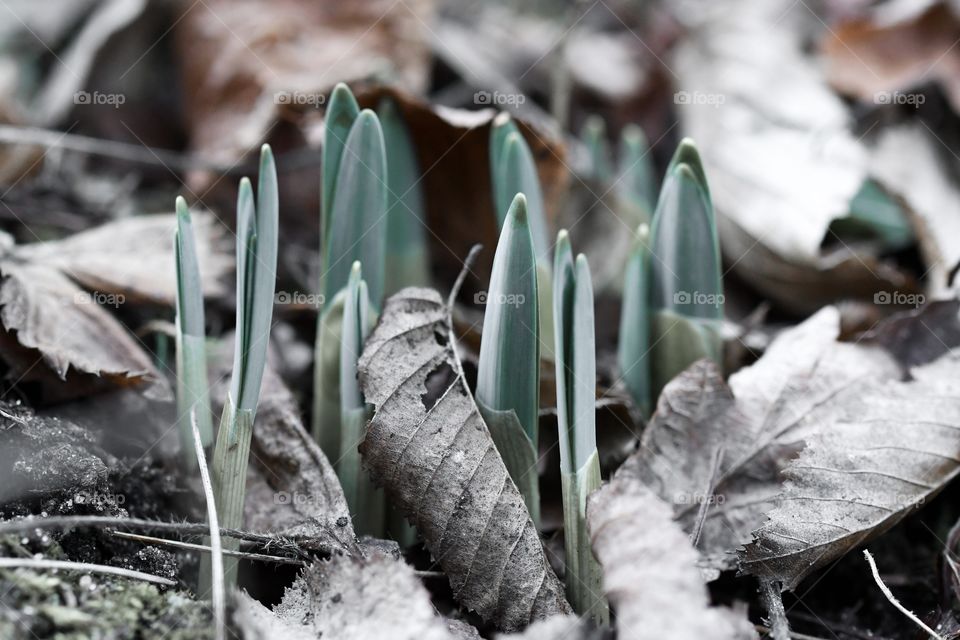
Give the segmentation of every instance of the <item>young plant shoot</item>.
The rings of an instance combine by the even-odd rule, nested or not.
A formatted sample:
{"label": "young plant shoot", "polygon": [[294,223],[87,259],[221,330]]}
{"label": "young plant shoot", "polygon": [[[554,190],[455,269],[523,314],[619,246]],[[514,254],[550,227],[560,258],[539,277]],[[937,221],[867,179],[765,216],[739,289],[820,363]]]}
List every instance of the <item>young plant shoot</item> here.
{"label": "young plant shoot", "polygon": [[536,272],[536,259],[525,197],[519,193],[514,199],[505,219],[496,250],[487,298],[478,368],[476,399],[479,408],[510,474],[522,494],[535,523],[539,526],[539,494],[537,464],[540,337],[539,333],[538,284]]}
{"label": "young plant shoot", "polygon": [[361,263],[354,262],[348,283],[344,291],[340,351],[340,369],[341,449],[337,461],[337,471],[354,521],[355,531],[380,536],[384,528],[385,506],[383,492],[375,488],[366,472],[362,468],[358,445],[362,441],[369,411],[359,388],[357,377],[357,363],[365,340],[372,327],[366,283],[361,278]]}
{"label": "young plant shoot", "polygon": [[209,447],[213,441],[213,430],[210,406],[205,347],[205,329],[202,288],[191,217],[186,202],[181,196],[176,201],[177,227],[174,244],[177,291],[176,306],[176,361],[178,422],[181,435],[181,449],[188,467],[194,468],[197,464],[194,452],[190,412],[195,409],[197,426],[202,447]]}
{"label": "young plant shoot", "polygon": [[[246,477],[252,430],[258,404],[272,321],[278,247],[278,196],[276,168],[270,147],[264,144],[261,154],[259,179],[256,200],[249,179],[243,178],[240,183],[237,208],[237,246],[236,261],[237,279],[236,326],[233,368],[230,387],[223,409],[213,457],[213,478],[220,524],[226,528],[242,528]],[[237,557],[224,557],[224,578],[227,585],[236,584]],[[237,540],[224,540],[224,549],[238,549]],[[204,558],[201,575],[209,576],[209,558]]]}
{"label": "young plant shoot", "polygon": [[587,151],[587,157],[588,161],[586,177],[604,183],[611,182],[613,174],[611,152],[608,141],[605,121],[599,116],[594,115],[587,118],[581,131],[580,139]]}
{"label": "young plant shoot", "polygon": [[505,112],[498,115],[491,126],[490,145],[491,172],[497,218],[501,229],[517,194],[525,195],[528,224],[532,236],[536,259],[536,270],[540,292],[539,305],[544,312],[540,314],[540,327],[545,357],[552,358],[553,341],[552,314],[548,312],[552,307],[552,284],[550,252],[544,201],[537,167],[530,149],[514,121]]}
{"label": "young plant shoot", "polygon": [[616,187],[620,201],[636,207],[639,212],[638,219],[633,222],[637,224],[650,224],[657,198],[656,186],[649,147],[642,129],[636,125],[628,125],[622,131],[619,148],[617,178]]}
{"label": "young plant shoot", "polygon": [[596,374],[593,296],[590,270],[585,256],[580,254],[574,262],[567,232],[563,229],[558,235],[554,266],[555,288],[553,297],[554,305],[556,392],[566,559],[566,585],[568,598],[576,613],[591,617],[599,626],[609,622],[609,608],[603,596],[601,569],[592,551],[586,520],[586,499],[602,483],[596,441],[595,408],[595,386]]}
{"label": "young plant shoot", "polygon": [[643,223],[637,231],[635,240],[629,256],[625,272],[619,332],[618,353],[618,362],[622,379],[637,408],[645,419],[651,415],[650,381],[650,315],[649,282],[649,228]]}
{"label": "young plant shoot", "polygon": [[[336,180],[329,180],[326,169],[334,164],[325,165],[323,184],[333,184],[333,195],[330,201],[329,217],[323,221],[326,227],[321,278],[324,305],[320,314],[315,353],[315,376],[313,422],[314,436],[329,459],[335,461],[339,458],[341,446],[340,365],[341,328],[346,289],[354,261],[363,263],[372,316],[378,314],[384,288],[384,257],[386,245],[387,181],[387,164],[383,132],[376,114],[365,109],[354,119],[341,149]],[[332,140],[336,139],[335,133],[327,132]]]}
{"label": "young plant shoot", "polygon": [[377,111],[382,125],[387,157],[387,200],[385,294],[390,295],[407,286],[423,286],[429,284],[429,265],[426,232],[426,213],[420,181],[421,176],[413,142],[406,123],[395,101],[385,97],[380,103]]}
{"label": "young plant shoot", "polygon": [[722,364],[722,343],[719,332],[723,314],[720,252],[713,207],[704,171],[696,148],[691,140],[685,138],[680,144],[668,168],[662,187],[651,231],[651,251],[649,263],[651,298],[651,398],[657,398],[664,385],[696,360],[707,357]]}

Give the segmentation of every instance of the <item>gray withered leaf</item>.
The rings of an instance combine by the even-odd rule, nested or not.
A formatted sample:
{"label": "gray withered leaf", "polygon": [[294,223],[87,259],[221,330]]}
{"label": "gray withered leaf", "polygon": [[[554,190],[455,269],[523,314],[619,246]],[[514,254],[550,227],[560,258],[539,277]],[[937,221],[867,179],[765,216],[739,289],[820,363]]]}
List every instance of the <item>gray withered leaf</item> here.
{"label": "gray withered leaf", "polygon": [[708,503],[697,545],[707,566],[717,569],[732,569],[737,561],[732,551],[749,541],[780,490],[780,472],[802,448],[807,437],[820,427],[815,411],[872,380],[898,377],[901,369],[891,357],[877,347],[838,343],[839,313],[829,307],[798,326],[779,335],[757,363],[732,375],[727,385],[715,364],[700,360],[668,384],[660,398],[656,412],[642,438],[639,450],[624,463],[673,508],[677,520],[690,533],[699,525],[702,504]]}
{"label": "gray withered leaf", "polygon": [[[786,483],[766,521],[754,534],[755,541],[740,553],[741,568],[760,577],[782,581],[785,588],[795,588],[806,575],[890,529],[910,512],[926,503],[960,472],[960,354],[950,350],[933,361],[910,368],[907,379],[870,380],[816,409],[812,417],[821,427],[807,437],[807,447],[785,470]],[[929,331],[930,325],[922,315],[914,315],[915,322],[907,325],[904,340],[911,340],[909,334]]]}
{"label": "gray withered leaf", "polygon": [[464,380],[454,348],[448,309],[436,291],[409,287],[389,299],[377,327],[369,337],[359,363],[359,377],[365,398],[376,410],[360,449],[375,482],[385,488],[393,501],[413,523],[450,580],[455,598],[501,630],[514,630],[552,614],[570,612],[561,584],[549,565],[536,530],[520,494],[510,478]]}
{"label": "gray withered leaf", "polygon": [[307,567],[286,591],[282,600],[272,611],[244,593],[237,596],[234,607],[234,621],[246,638],[261,638],[265,640],[292,640],[304,638],[337,638],[341,640],[365,640],[369,638],[391,638],[399,640],[455,640],[456,636],[449,631],[445,620],[436,615],[427,592],[410,567],[401,560],[374,551],[367,558],[336,555],[328,561],[321,561]]}
{"label": "gray withered leaf", "polygon": [[592,547],[604,571],[603,588],[616,614],[617,637],[641,640],[667,638],[682,640],[751,638],[757,636],[745,616],[730,609],[710,606],[708,591],[697,565],[698,556],[687,535],[674,520],[671,508],[643,484],[632,466],[617,471],[612,481],[589,497],[587,512]]}

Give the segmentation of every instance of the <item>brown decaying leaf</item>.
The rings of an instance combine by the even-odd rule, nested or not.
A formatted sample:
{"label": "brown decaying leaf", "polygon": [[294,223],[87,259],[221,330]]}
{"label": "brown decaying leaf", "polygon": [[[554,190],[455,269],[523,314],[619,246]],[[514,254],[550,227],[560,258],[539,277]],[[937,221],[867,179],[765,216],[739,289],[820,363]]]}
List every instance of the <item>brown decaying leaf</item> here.
{"label": "brown decaying leaf", "polygon": [[710,606],[708,593],[697,564],[698,556],[687,535],[674,521],[671,508],[646,487],[632,467],[625,467],[616,473],[613,480],[588,498],[587,515],[592,547],[604,570],[604,590],[616,614],[618,637],[639,640],[667,638],[683,640],[750,638],[757,636],[746,618],[728,609]]}
{"label": "brown decaying leaf", "polygon": [[[875,102],[879,92],[906,91],[934,81],[939,82],[955,110],[960,111],[960,53],[955,46],[960,34],[960,21],[946,2],[932,2],[922,11],[900,16],[888,16],[890,7],[882,5],[873,14],[844,21],[824,30],[820,45],[826,75],[832,85],[842,92],[868,102]],[[900,10],[909,3],[901,3]]]}
{"label": "brown decaying leaf", "polygon": [[278,118],[296,119],[298,115],[318,119],[324,97],[337,81],[353,82],[394,73],[398,83],[416,93],[426,89],[429,57],[426,40],[433,12],[433,1],[424,0],[396,3],[385,0],[370,0],[342,3],[301,0],[214,0],[191,6],[185,5],[174,29],[178,54],[183,68],[187,114],[192,148],[224,162],[236,161],[258,146]]}
{"label": "brown decaying leaf", "polygon": [[757,363],[732,375],[727,386],[715,364],[701,360],[668,384],[660,398],[656,412],[643,435],[640,449],[623,465],[674,507],[674,514],[686,531],[694,531],[702,502],[709,502],[698,545],[706,565],[716,569],[731,568],[736,564],[733,550],[749,541],[751,532],[759,526],[780,489],[780,473],[811,433],[823,428],[818,418],[824,407],[833,406],[872,380],[893,379],[900,375],[900,366],[880,348],[836,342],[839,332],[839,314],[835,308],[826,308],[802,324],[779,335]]}
{"label": "brown decaying leaf", "polygon": [[[417,528],[434,557],[449,577],[455,598],[501,630],[516,630],[539,618],[570,611],[561,584],[548,564],[540,539],[515,485],[511,480],[466,385],[453,346],[448,310],[438,294],[430,289],[407,288],[389,299],[379,322],[367,342],[359,364],[359,379],[366,400],[374,405],[376,411],[360,449],[371,475]],[[428,394],[427,379],[438,374],[446,384],[439,394]]]}
{"label": "brown decaying leaf", "polygon": [[741,0],[712,7],[697,17],[699,24],[678,47],[672,67],[679,78],[678,110],[685,133],[698,142],[718,214],[718,227],[724,253],[735,272],[765,295],[792,311],[810,312],[828,302],[847,297],[869,298],[877,290],[905,290],[915,286],[907,277],[868,254],[844,246],[822,255],[821,246],[833,220],[847,216],[853,199],[868,176],[868,155],[863,143],[851,130],[853,121],[844,103],[831,90],[812,59],[804,53],[798,35],[787,27],[789,10],[804,12],[786,2],[772,3]]}
{"label": "brown decaying leaf", "polygon": [[[296,399],[273,369],[272,364],[268,364],[264,376],[251,444],[250,466],[248,471],[244,518],[246,527],[255,531],[280,534],[297,538],[301,545],[323,553],[355,551],[355,536],[347,503],[336,475],[325,455],[303,425]],[[210,363],[211,397],[215,412],[220,412],[229,389],[233,340],[223,340]]]}

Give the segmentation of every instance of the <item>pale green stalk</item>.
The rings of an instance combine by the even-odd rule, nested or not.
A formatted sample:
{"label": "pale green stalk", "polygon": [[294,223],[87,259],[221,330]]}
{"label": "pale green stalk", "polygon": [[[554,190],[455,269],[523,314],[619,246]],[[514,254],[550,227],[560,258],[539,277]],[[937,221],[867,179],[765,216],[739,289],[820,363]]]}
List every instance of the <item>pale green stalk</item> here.
{"label": "pale green stalk", "polygon": [[[213,457],[213,478],[220,523],[224,528],[242,528],[246,476],[253,425],[259,398],[272,320],[278,247],[278,202],[276,168],[269,146],[264,145],[261,155],[257,200],[255,201],[250,180],[241,179],[237,209],[237,301],[234,361],[231,383],[222,414]],[[226,586],[236,584],[237,557],[229,556],[224,559],[224,577]],[[200,575],[209,579],[210,571],[209,557],[203,559]],[[224,549],[237,550],[237,540],[225,540]]]}
{"label": "pale green stalk", "polygon": [[375,487],[362,466],[358,446],[363,440],[367,421],[370,416],[369,409],[363,398],[357,377],[357,363],[365,340],[372,326],[366,284],[361,278],[361,263],[354,262],[344,300],[339,364],[340,368],[341,450],[336,466],[357,533],[378,536],[383,536],[385,521],[385,505],[383,492]]}
{"label": "pale green stalk", "polygon": [[535,250],[539,290],[540,332],[543,341],[542,356],[552,358],[553,338],[552,315],[549,311],[552,307],[552,283],[550,251],[545,205],[536,164],[530,149],[515,123],[507,113],[501,113],[495,119],[491,127],[490,142],[490,159],[495,208],[498,221],[501,228],[516,194],[523,194],[526,199],[527,218]]}
{"label": "pale green stalk", "polygon": [[429,258],[426,234],[426,211],[422,189],[420,185],[421,176],[415,148],[407,125],[395,101],[390,98],[383,98],[377,110],[382,125],[387,157],[387,237],[385,288],[386,295],[390,295],[407,286],[426,286],[429,282]]}
{"label": "pale green stalk", "polygon": [[581,253],[574,262],[567,232],[563,229],[558,236],[554,265],[555,282],[553,315],[556,332],[555,355],[558,434],[560,453],[566,563],[566,582],[568,599],[577,613],[591,617],[597,625],[609,623],[609,608],[603,596],[601,568],[592,552],[586,519],[586,498],[602,484],[596,442],[595,401],[596,370],[593,295],[589,265]]}
{"label": "pale green stalk", "polygon": [[190,214],[185,201],[181,196],[176,199],[177,227],[174,242],[177,290],[176,307],[176,360],[178,423],[181,434],[181,449],[188,467],[195,467],[197,463],[193,451],[190,419],[191,411],[195,411],[201,444],[205,448],[210,446],[213,441],[212,417],[210,409],[205,347],[205,332],[202,284],[200,276],[194,235]]}
{"label": "pale green stalk", "polygon": [[644,223],[638,230],[626,267],[619,329],[618,362],[623,381],[641,415],[646,419],[651,415],[650,380],[650,332],[649,249],[649,228]]}
{"label": "pale green stalk", "polygon": [[505,465],[524,498],[535,524],[539,525],[540,517],[538,466],[538,439],[540,328],[537,292],[536,257],[527,214],[526,199],[519,193],[514,199],[504,222],[495,255],[487,298],[478,368],[476,401]]}
{"label": "pale green stalk", "polygon": [[658,195],[649,145],[642,129],[636,125],[628,125],[623,129],[620,141],[616,188],[620,200],[628,202],[639,210],[638,219],[630,221],[634,227],[643,224],[650,224]]}
{"label": "pale green stalk", "polygon": [[651,255],[649,265],[651,297],[651,397],[656,398],[667,382],[700,358],[709,358],[722,365],[722,344],[720,333],[723,311],[720,252],[713,206],[703,168],[693,142],[685,138],[678,148],[665,176],[651,230]]}
{"label": "pale green stalk", "polygon": [[581,131],[581,141],[586,148],[588,156],[588,169],[586,177],[604,183],[611,181],[613,173],[610,145],[607,139],[606,124],[601,117],[594,115],[587,118]]}

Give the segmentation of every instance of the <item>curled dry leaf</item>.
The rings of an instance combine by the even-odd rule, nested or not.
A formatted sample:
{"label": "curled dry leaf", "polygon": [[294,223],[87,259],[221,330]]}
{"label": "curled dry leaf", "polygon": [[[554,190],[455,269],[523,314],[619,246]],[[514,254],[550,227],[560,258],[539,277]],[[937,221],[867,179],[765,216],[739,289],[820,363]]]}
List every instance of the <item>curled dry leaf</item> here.
{"label": "curled dry leaf", "polygon": [[[103,386],[102,381],[123,387],[150,381],[150,395],[159,398],[169,397],[169,389],[140,343],[107,311],[108,306],[145,301],[173,306],[175,297],[172,246],[175,218],[166,214],[122,219],[61,240],[8,247],[0,259],[0,273],[4,277],[0,289],[0,320],[6,333],[0,341],[0,356],[11,366],[13,374],[25,381],[36,381],[43,385],[47,400],[81,396]],[[204,274],[204,292],[219,297],[227,294],[222,277],[233,267],[227,251],[222,251],[223,233],[208,215],[197,216],[197,244]],[[72,369],[83,375],[68,385],[59,384]],[[56,378],[43,368],[35,367],[38,351]]]}
{"label": "curled dry leaf", "polygon": [[367,341],[358,369],[364,398],[376,408],[360,450],[375,482],[386,489],[395,504],[415,526],[450,580],[455,598],[501,630],[516,630],[539,618],[570,611],[561,584],[550,567],[539,538],[519,491],[511,480],[465,382],[455,353],[448,309],[435,291],[408,287],[388,300],[379,323]]}
{"label": "curled dry leaf", "polygon": [[592,547],[604,570],[604,590],[616,614],[618,636],[635,640],[669,638],[673,640],[728,639],[757,637],[748,621],[731,610],[710,606],[708,593],[697,564],[698,555],[690,543],[688,535],[674,522],[671,508],[646,487],[631,467],[625,467],[615,475],[612,481],[589,497],[587,515]]}
{"label": "curled dry leaf", "polygon": [[456,636],[450,632],[444,620],[435,614],[429,595],[410,567],[401,560],[374,552],[366,558],[339,556],[310,565],[286,591],[281,602],[271,611],[245,594],[238,595],[235,604],[234,622],[246,638],[269,640],[296,640],[310,638],[336,638],[340,640],[366,640],[372,638],[390,638],[398,640],[455,640]]}
{"label": "curled dry leaf", "polygon": [[799,34],[787,27],[789,11],[806,11],[787,2],[741,0],[711,7],[698,17],[697,27],[678,47],[673,67],[679,79],[679,113],[686,133],[698,142],[718,214],[718,228],[725,255],[734,262],[732,268],[751,285],[780,304],[796,311],[812,311],[827,302],[846,297],[870,297],[876,290],[907,290],[917,286],[905,275],[868,253],[841,243],[836,248],[820,249],[833,221],[849,215],[851,203],[868,177],[868,156],[863,142],[852,132],[853,120],[842,100],[831,91],[813,59],[804,54]]}

